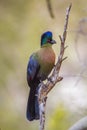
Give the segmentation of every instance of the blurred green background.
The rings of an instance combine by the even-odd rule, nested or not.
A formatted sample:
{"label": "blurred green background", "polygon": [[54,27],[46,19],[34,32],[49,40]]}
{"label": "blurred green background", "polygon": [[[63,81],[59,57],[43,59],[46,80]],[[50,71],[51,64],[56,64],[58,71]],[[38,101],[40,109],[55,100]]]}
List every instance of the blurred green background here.
{"label": "blurred green background", "polygon": [[86,16],[87,16],[87,0],[51,0],[52,8],[55,18],[51,18],[50,14],[48,9],[46,0],[14,0],[0,0],[0,130],[38,130],[39,125],[39,121],[28,122],[26,118],[26,109],[27,101],[29,90],[26,80],[26,69],[29,57],[31,53],[39,49],[40,39],[41,34],[45,31],[52,31],[54,39],[59,43],[53,47],[58,57],[60,45],[59,35],[62,35],[65,19],[65,12],[70,3],[72,3],[72,8],[70,14],[67,39],[65,44],[69,46],[66,50],[65,56],[69,56],[67,60],[63,62],[60,74],[64,79],[59,83],[56,86],[50,93],[48,96],[47,106],[46,113],[46,130],[50,129],[51,130],[66,130],[75,122],[87,114],[87,55],[87,20]]}

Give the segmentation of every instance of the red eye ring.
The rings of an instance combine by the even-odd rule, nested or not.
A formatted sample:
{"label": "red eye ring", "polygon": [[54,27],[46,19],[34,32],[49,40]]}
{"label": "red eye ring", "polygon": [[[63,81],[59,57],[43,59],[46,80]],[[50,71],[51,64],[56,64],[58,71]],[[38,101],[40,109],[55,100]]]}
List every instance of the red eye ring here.
{"label": "red eye ring", "polygon": [[48,39],[47,42],[51,42],[51,39]]}

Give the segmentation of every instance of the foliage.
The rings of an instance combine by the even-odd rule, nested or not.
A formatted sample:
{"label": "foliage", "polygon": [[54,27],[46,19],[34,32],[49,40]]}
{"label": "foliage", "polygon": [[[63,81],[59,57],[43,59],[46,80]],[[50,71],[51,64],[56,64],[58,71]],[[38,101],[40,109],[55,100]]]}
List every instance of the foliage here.
{"label": "foliage", "polygon": [[71,123],[70,114],[64,107],[65,106],[61,105],[58,107],[57,108],[53,115],[50,119],[49,123],[49,127],[47,127],[51,130],[66,130],[70,127]]}

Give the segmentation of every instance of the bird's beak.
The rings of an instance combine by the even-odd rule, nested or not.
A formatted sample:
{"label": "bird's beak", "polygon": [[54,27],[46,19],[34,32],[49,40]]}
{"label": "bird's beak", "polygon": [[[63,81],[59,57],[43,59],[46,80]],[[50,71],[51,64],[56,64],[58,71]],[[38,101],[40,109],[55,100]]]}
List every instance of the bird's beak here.
{"label": "bird's beak", "polygon": [[52,39],[51,44],[56,44],[56,41]]}

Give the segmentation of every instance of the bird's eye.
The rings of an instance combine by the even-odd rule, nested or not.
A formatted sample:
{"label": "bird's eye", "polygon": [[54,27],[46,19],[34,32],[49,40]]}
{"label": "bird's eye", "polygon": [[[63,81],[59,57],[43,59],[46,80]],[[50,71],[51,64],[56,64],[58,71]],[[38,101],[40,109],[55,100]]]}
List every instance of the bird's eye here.
{"label": "bird's eye", "polygon": [[49,42],[50,42],[50,39],[46,40]]}
{"label": "bird's eye", "polygon": [[53,40],[51,38],[47,40],[49,43]]}

